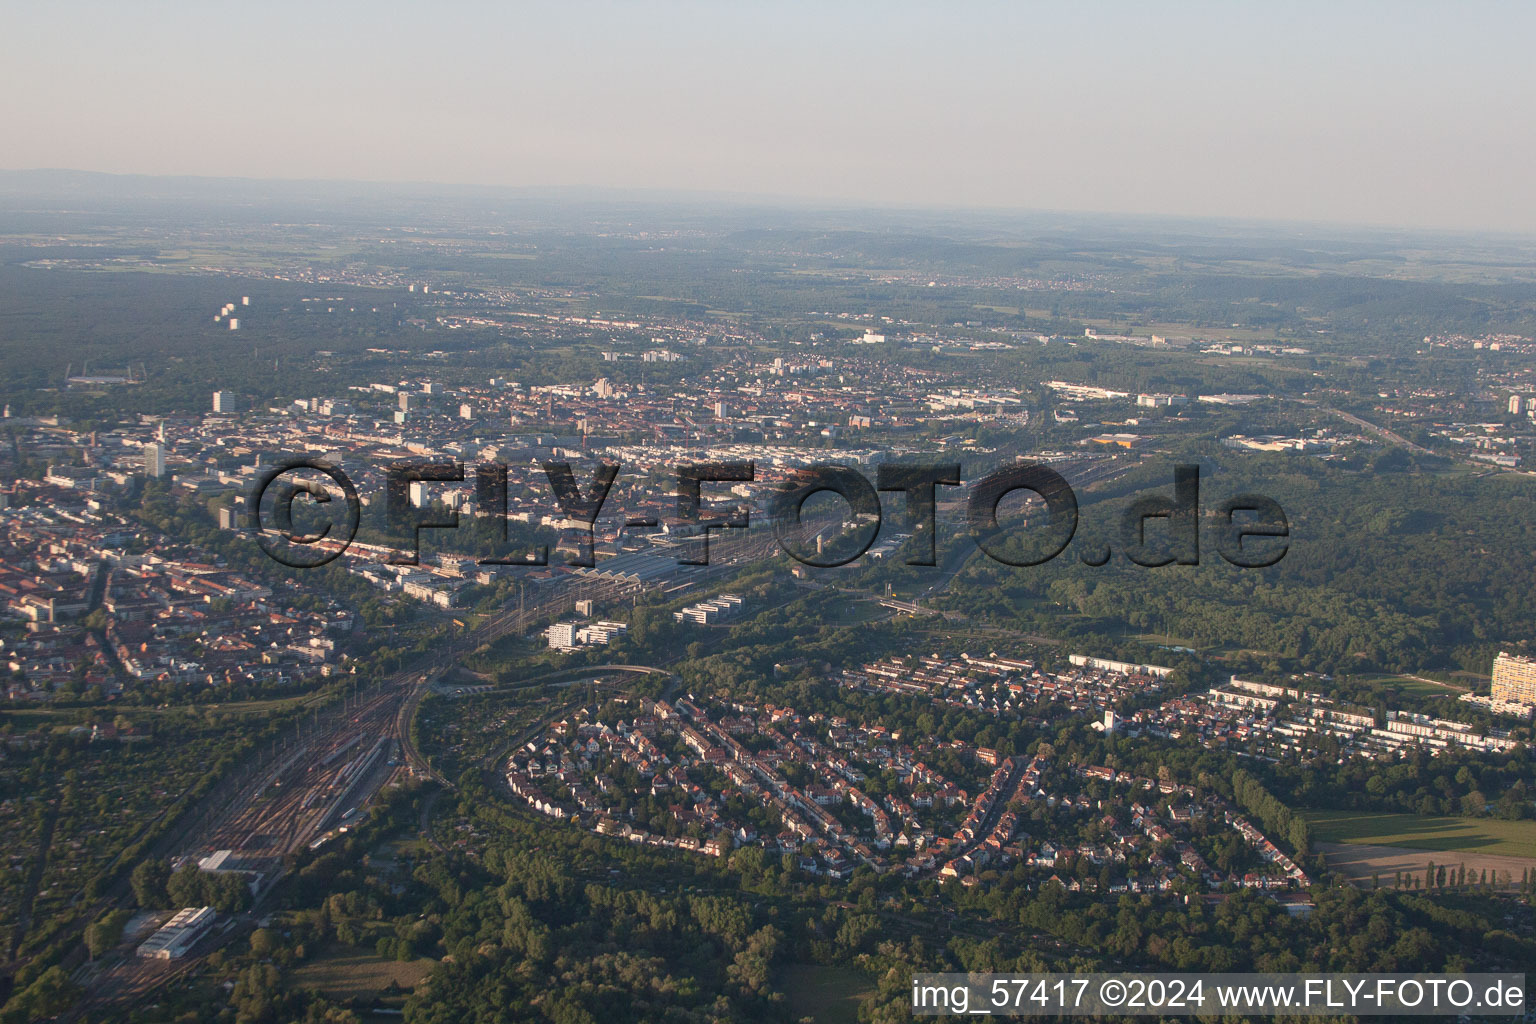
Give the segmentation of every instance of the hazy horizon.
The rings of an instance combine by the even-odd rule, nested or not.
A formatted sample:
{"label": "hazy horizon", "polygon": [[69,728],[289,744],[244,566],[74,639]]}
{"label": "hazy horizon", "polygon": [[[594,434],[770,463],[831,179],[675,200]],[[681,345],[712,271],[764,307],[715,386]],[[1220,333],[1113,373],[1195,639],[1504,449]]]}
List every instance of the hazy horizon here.
{"label": "hazy horizon", "polygon": [[[748,214],[755,210],[768,215],[865,217],[883,219],[911,217],[932,225],[983,227],[971,222],[982,219],[993,228],[1018,228],[1021,222],[1040,222],[1036,227],[1055,230],[1093,227],[1113,232],[1175,229],[1192,237],[1223,234],[1344,239],[1375,237],[1481,239],[1493,244],[1522,246],[1536,243],[1536,228],[1435,226],[1236,215],[975,205],[866,200],[810,195],[743,192],[723,189],[573,184],[516,185],[412,180],[162,174],[93,171],[77,168],[0,168],[0,198],[6,198],[7,179],[50,177],[56,186],[75,179],[131,185],[111,199],[180,199],[220,202],[219,188],[255,187],[274,203],[301,197],[280,195],[281,189],[317,189],[308,199],[319,200],[324,192],[350,203],[366,201],[371,195],[446,201],[526,201],[578,206],[632,205],[660,210],[671,207],[707,215]],[[155,185],[180,186],[196,185],[214,190],[202,194],[154,192]],[[13,189],[9,195],[48,196],[48,190]],[[82,194],[70,188],[70,197]]]}
{"label": "hazy horizon", "polygon": [[1153,9],[1116,3],[1066,9],[990,5],[938,11],[901,3],[878,10],[787,4],[764,10],[670,3],[508,9],[460,2],[426,12],[362,4],[131,8],[82,1],[16,11],[0,78],[10,99],[4,167],[162,176],[674,193],[852,206],[1054,212],[1463,231],[1536,232],[1536,211],[1525,171],[1536,159],[1536,136],[1520,129],[1536,91],[1523,43],[1536,35],[1536,10],[1489,4],[1299,5],[1281,11],[1190,2]]}

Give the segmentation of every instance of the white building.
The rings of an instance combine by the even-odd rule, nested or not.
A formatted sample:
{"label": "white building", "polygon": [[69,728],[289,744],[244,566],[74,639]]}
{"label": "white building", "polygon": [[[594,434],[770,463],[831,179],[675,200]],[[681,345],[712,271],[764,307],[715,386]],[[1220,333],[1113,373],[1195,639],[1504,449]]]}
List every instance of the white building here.
{"label": "white building", "polygon": [[567,651],[589,645],[607,645],[613,637],[627,633],[627,624],[620,622],[604,620],[587,625],[576,622],[564,622],[553,624],[544,631],[549,648]]}
{"label": "white building", "polygon": [[581,628],[576,631],[575,638],[579,644],[590,645],[607,645],[613,637],[627,633],[627,624],[620,622],[603,620]]}
{"label": "white building", "polygon": [[1076,667],[1085,668],[1126,675],[1147,675],[1160,679],[1168,677],[1174,670],[1168,667],[1146,664],[1129,663],[1074,654],[1069,656],[1069,662]]}
{"label": "white building", "polygon": [[214,922],[216,914],[213,908],[205,906],[198,908],[185,908],[179,911],[162,927],[138,947],[137,954],[142,957],[165,959],[177,959],[185,955],[196,942],[204,935]]}
{"label": "white building", "polygon": [[154,478],[163,478],[166,472],[165,453],[163,446],[157,443],[145,444],[143,449],[144,457],[144,470],[147,475]]}
{"label": "white building", "polygon": [[739,612],[743,605],[743,600],[739,596],[731,594],[721,594],[715,598],[692,605],[674,613],[674,621],[679,622],[690,622],[700,625],[706,625],[730,617]]}

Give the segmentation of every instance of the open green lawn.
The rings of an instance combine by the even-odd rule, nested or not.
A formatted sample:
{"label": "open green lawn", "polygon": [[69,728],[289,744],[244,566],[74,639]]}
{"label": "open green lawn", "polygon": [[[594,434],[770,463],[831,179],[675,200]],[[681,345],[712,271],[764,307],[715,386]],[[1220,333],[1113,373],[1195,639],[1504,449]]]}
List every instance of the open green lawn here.
{"label": "open green lawn", "polygon": [[1315,840],[1325,842],[1407,847],[1419,849],[1536,858],[1536,821],[1508,821],[1492,819],[1439,816],[1426,817],[1403,813],[1366,813],[1343,811],[1303,811]]}
{"label": "open green lawn", "polygon": [[1431,681],[1421,680],[1403,679],[1388,683],[1399,691],[1409,695],[1422,696],[1453,697],[1465,691],[1464,689]]}
{"label": "open green lawn", "polygon": [[1189,639],[1161,633],[1142,633],[1134,636],[1134,639],[1147,644],[1162,647],[1184,647],[1198,651],[1209,650],[1208,646],[1201,645]]}
{"label": "open green lawn", "polygon": [[1406,693],[1415,695],[1442,696],[1449,695],[1454,696],[1467,691],[1469,686],[1440,682],[1426,678],[1400,675],[1387,675],[1378,677],[1366,677],[1367,681],[1374,681]]}
{"label": "open green lawn", "polygon": [[332,944],[327,946],[320,954],[297,968],[292,976],[295,987],[317,991],[336,999],[348,999],[359,996],[370,996],[382,991],[393,981],[403,988],[412,988],[429,973],[435,961],[422,959],[406,962],[382,959],[371,952]]}
{"label": "open green lawn", "polygon": [[889,611],[873,601],[854,601],[828,609],[825,621],[830,625],[858,625],[880,620],[890,617]]}
{"label": "open green lawn", "polygon": [[853,968],[802,964],[794,964],[785,968],[775,982],[775,986],[786,994],[792,1015],[796,1020],[807,1016],[817,1024],[857,1024],[859,1003],[874,993],[874,985],[869,976]]}

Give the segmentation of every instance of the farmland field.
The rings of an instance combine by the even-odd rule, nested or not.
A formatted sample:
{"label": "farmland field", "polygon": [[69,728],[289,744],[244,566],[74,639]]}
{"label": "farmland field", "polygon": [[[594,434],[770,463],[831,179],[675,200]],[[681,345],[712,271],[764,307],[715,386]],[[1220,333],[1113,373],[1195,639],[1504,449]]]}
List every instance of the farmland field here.
{"label": "farmland field", "polygon": [[1528,871],[1536,867],[1536,862],[1526,858],[1451,851],[1437,851],[1395,846],[1317,842],[1314,846],[1325,858],[1331,870],[1362,886],[1393,885],[1400,875],[1405,883],[1422,882],[1431,868],[1455,871],[1465,868],[1470,879],[1481,882],[1485,873],[1490,886],[1507,890],[1515,887]]}
{"label": "farmland field", "polygon": [[1523,858],[1536,860],[1536,821],[1508,821],[1495,819],[1321,810],[1304,812],[1313,836],[1319,842],[1403,847],[1429,851],[1472,853]]}

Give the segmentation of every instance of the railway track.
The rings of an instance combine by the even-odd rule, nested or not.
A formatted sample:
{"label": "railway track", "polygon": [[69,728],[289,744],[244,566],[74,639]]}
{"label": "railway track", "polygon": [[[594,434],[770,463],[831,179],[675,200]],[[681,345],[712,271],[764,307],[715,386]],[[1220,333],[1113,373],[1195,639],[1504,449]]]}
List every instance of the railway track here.
{"label": "railway track", "polygon": [[[537,599],[499,612],[472,630],[442,643],[407,668],[395,672],[349,709],[318,712],[306,731],[301,725],[290,744],[267,750],[247,781],[237,782],[230,794],[208,802],[187,825],[157,844],[158,854],[204,855],[223,848],[278,860],[307,846],[344,810],[343,803],[359,807],[387,777],[377,766],[387,740],[397,743],[404,764],[451,789],[451,783],[430,766],[411,740],[410,723],[429,685],[469,653],[510,634],[525,633],[550,616],[569,612],[578,600],[610,601],[640,594],[658,584],[573,575]],[[201,956],[173,962],[128,959],[93,977],[87,997],[66,1015],[71,1020],[88,1019],[94,1010],[140,998],[195,969]],[[693,582],[706,583],[770,554],[775,544],[770,531],[753,531],[751,537],[713,538],[711,564],[692,576]],[[201,944],[203,954],[249,928],[238,926],[219,930]],[[597,672],[653,672],[657,669],[625,666]]]}

